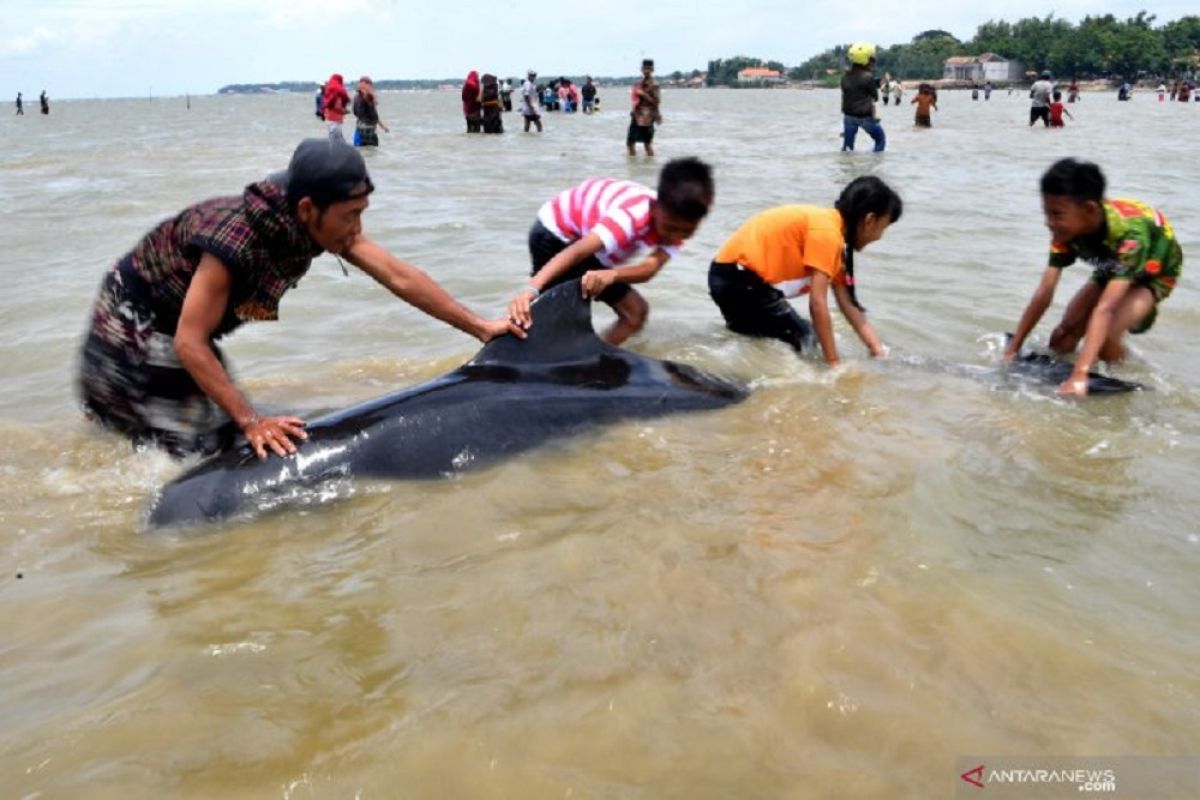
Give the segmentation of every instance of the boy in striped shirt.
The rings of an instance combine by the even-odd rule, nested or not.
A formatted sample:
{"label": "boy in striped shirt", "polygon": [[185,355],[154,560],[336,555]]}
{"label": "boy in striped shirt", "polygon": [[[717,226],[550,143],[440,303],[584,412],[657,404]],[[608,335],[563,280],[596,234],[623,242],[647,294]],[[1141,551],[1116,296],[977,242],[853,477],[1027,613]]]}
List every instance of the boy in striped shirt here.
{"label": "boy in striped shirt", "polygon": [[[543,291],[565,281],[580,278],[583,297],[599,299],[612,307],[618,318],[604,334],[605,341],[617,346],[642,329],[648,315],[648,302],[630,285],[650,281],[686,240],[693,235],[713,202],[714,190],[710,168],[697,158],[682,158],[667,163],[660,173],[657,191],[636,183],[608,178],[591,179],[564,191],[542,206],[528,236],[532,267],[529,287],[519,292],[509,304],[509,318],[526,329],[532,324],[530,304]],[[651,253],[635,264],[625,265],[645,245]]]}

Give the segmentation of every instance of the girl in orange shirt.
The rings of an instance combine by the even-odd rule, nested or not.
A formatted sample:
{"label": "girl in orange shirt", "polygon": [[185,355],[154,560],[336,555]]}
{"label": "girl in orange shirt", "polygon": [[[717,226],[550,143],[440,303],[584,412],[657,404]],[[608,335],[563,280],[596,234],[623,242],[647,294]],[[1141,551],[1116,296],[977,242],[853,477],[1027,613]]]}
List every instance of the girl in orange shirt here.
{"label": "girl in orange shirt", "polygon": [[[708,272],[710,293],[722,313],[730,330],[747,335],[780,339],[799,351],[811,345],[814,329],[826,362],[832,366],[839,362],[827,297],[831,288],[841,311],[873,357],[884,355],[884,347],[856,299],[854,275],[854,253],[881,238],[888,226],[900,218],[903,205],[899,195],[876,176],[862,176],[848,183],[832,209],[802,205],[781,206],[759,213],[743,224],[718,252]],[[807,294],[812,325],[793,309],[787,298]]]}

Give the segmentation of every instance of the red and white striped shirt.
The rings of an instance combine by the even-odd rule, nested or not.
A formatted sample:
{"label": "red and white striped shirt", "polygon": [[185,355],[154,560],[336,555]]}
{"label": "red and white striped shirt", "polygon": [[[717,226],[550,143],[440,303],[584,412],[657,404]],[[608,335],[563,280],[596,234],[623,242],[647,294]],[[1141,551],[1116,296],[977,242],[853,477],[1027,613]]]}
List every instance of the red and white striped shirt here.
{"label": "red and white striped shirt", "polygon": [[661,245],[653,228],[651,208],[657,194],[647,187],[633,182],[608,178],[594,178],[564,191],[543,205],[538,213],[539,222],[564,242],[574,242],[594,232],[601,240],[604,249],[595,255],[601,263],[610,267],[620,266],[637,252],[641,245],[663,250],[670,258],[678,254],[678,246]]}

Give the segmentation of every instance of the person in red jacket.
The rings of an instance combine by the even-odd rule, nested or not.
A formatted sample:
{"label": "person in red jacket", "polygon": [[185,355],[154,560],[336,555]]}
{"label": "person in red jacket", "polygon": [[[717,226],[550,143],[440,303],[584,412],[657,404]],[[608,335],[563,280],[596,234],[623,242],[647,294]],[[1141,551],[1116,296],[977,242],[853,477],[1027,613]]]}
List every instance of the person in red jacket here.
{"label": "person in red jacket", "polygon": [[329,138],[341,142],[345,141],[342,131],[342,124],[350,103],[350,97],[344,85],[342,74],[334,73],[325,85],[323,97],[323,111]]}

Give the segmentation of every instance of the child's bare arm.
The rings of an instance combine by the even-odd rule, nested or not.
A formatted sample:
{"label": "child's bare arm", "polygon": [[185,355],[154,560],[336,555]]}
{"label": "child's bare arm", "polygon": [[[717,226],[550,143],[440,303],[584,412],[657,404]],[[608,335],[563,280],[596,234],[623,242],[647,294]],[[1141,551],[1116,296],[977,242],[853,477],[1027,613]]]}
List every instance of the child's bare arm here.
{"label": "child's bare arm", "polygon": [[1047,267],[1020,320],[1011,340],[1005,350],[1004,355],[1005,360],[1010,360],[1016,356],[1028,335],[1036,326],[1052,302],[1057,284],[1061,274],[1061,269],[1054,267]]}
{"label": "child's bare arm", "polygon": [[581,280],[584,297],[596,297],[613,283],[635,284],[649,282],[661,269],[671,256],[663,250],[657,249],[646,258],[632,266],[588,271]]}
{"label": "child's bare arm", "polygon": [[821,272],[814,270],[809,297],[809,310],[815,334],[826,362],[830,366],[836,366],[839,362],[839,357],[827,300],[827,296],[830,283],[828,276]]}
{"label": "child's bare arm", "polygon": [[576,264],[598,252],[603,248],[603,243],[597,234],[592,233],[573,243],[553,257],[537,274],[530,278],[529,289],[521,290],[510,302],[508,310],[510,319],[522,327],[527,328],[531,323],[530,306],[538,294],[558,278],[565,274]]}
{"label": "child's bare arm", "polygon": [[1059,389],[1059,394],[1082,396],[1087,395],[1088,372],[1096,362],[1107,338],[1117,308],[1130,289],[1131,283],[1127,280],[1114,280],[1109,281],[1096,304],[1088,321],[1083,345],[1076,359],[1072,373]]}
{"label": "child's bare arm", "polygon": [[856,333],[867,348],[872,357],[881,357],[887,353],[883,344],[873,327],[862,312],[851,300],[848,289],[844,283],[839,281],[833,284],[834,293],[841,311]]}

